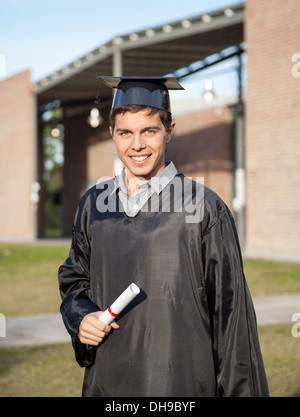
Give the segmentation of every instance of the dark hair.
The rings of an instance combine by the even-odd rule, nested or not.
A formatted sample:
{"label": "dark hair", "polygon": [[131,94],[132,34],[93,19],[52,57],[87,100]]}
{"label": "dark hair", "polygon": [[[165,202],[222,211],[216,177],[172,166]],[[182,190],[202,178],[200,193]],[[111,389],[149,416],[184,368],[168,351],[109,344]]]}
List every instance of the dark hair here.
{"label": "dark hair", "polygon": [[125,105],[123,106],[118,106],[114,108],[111,109],[109,116],[109,124],[113,131],[114,130],[115,120],[116,115],[125,113],[126,112],[136,113],[147,108],[149,111],[148,115],[150,116],[154,115],[158,113],[161,121],[165,128],[167,132],[170,130],[170,126],[172,122],[172,117],[171,113],[152,107],[141,105]]}

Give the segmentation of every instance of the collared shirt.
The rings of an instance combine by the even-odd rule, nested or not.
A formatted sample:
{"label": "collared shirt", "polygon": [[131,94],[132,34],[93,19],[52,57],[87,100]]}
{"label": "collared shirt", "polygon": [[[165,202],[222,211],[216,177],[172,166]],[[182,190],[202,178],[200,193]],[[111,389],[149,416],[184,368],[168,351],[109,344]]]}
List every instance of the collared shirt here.
{"label": "collared shirt", "polygon": [[126,183],[126,178],[125,168],[115,179],[115,183],[116,189],[119,193],[119,197],[125,212],[129,217],[135,217],[148,200],[153,193],[159,194],[173,179],[178,173],[178,172],[174,164],[170,161],[166,161],[166,165],[164,169],[158,173],[155,177],[143,184],[139,187],[135,195],[131,194],[127,188]]}

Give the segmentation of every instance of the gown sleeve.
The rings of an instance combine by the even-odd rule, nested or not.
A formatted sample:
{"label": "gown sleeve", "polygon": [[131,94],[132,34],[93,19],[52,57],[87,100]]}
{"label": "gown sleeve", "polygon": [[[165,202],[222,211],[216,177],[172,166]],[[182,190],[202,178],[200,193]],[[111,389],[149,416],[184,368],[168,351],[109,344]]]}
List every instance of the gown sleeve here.
{"label": "gown sleeve", "polygon": [[80,366],[86,367],[92,365],[95,357],[95,347],[81,343],[78,336],[79,326],[81,321],[86,314],[100,310],[98,306],[91,301],[89,262],[90,264],[90,211],[89,209],[90,203],[87,197],[81,201],[76,213],[72,229],[72,241],[69,255],[65,262],[59,267],[58,274],[59,288],[62,301],[60,309],[65,327],[70,335],[75,353],[75,357]]}
{"label": "gown sleeve", "polygon": [[251,296],[244,276],[242,258],[238,239],[232,215],[226,205],[219,198],[214,198],[212,204],[206,205],[203,234],[203,260],[206,292],[210,318],[217,388],[217,396],[236,397],[268,397],[269,393],[267,381],[258,338],[256,318]]}

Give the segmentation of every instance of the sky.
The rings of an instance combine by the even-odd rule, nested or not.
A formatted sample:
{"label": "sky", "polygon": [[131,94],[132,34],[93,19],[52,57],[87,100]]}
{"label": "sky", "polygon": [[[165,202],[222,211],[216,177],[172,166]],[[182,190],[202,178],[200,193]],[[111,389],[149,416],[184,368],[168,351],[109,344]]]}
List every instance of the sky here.
{"label": "sky", "polygon": [[29,68],[32,73],[32,80],[35,82],[39,80],[117,36],[157,26],[174,21],[195,16],[241,3],[243,0],[212,0],[208,1],[198,0],[114,0],[50,0],[46,1],[36,0],[0,0],[0,78],[8,77]]}

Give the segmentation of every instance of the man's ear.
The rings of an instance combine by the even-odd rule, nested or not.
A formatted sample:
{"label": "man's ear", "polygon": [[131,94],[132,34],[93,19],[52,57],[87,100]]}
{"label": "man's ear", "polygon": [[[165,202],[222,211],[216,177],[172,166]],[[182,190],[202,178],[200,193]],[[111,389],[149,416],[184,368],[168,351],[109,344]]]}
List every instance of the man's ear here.
{"label": "man's ear", "polygon": [[110,133],[113,139],[113,131],[111,125],[109,128]]}
{"label": "man's ear", "polygon": [[167,138],[166,143],[169,143],[171,139],[173,132],[174,134],[175,128],[175,122],[173,122],[170,124],[169,131],[167,133]]}

